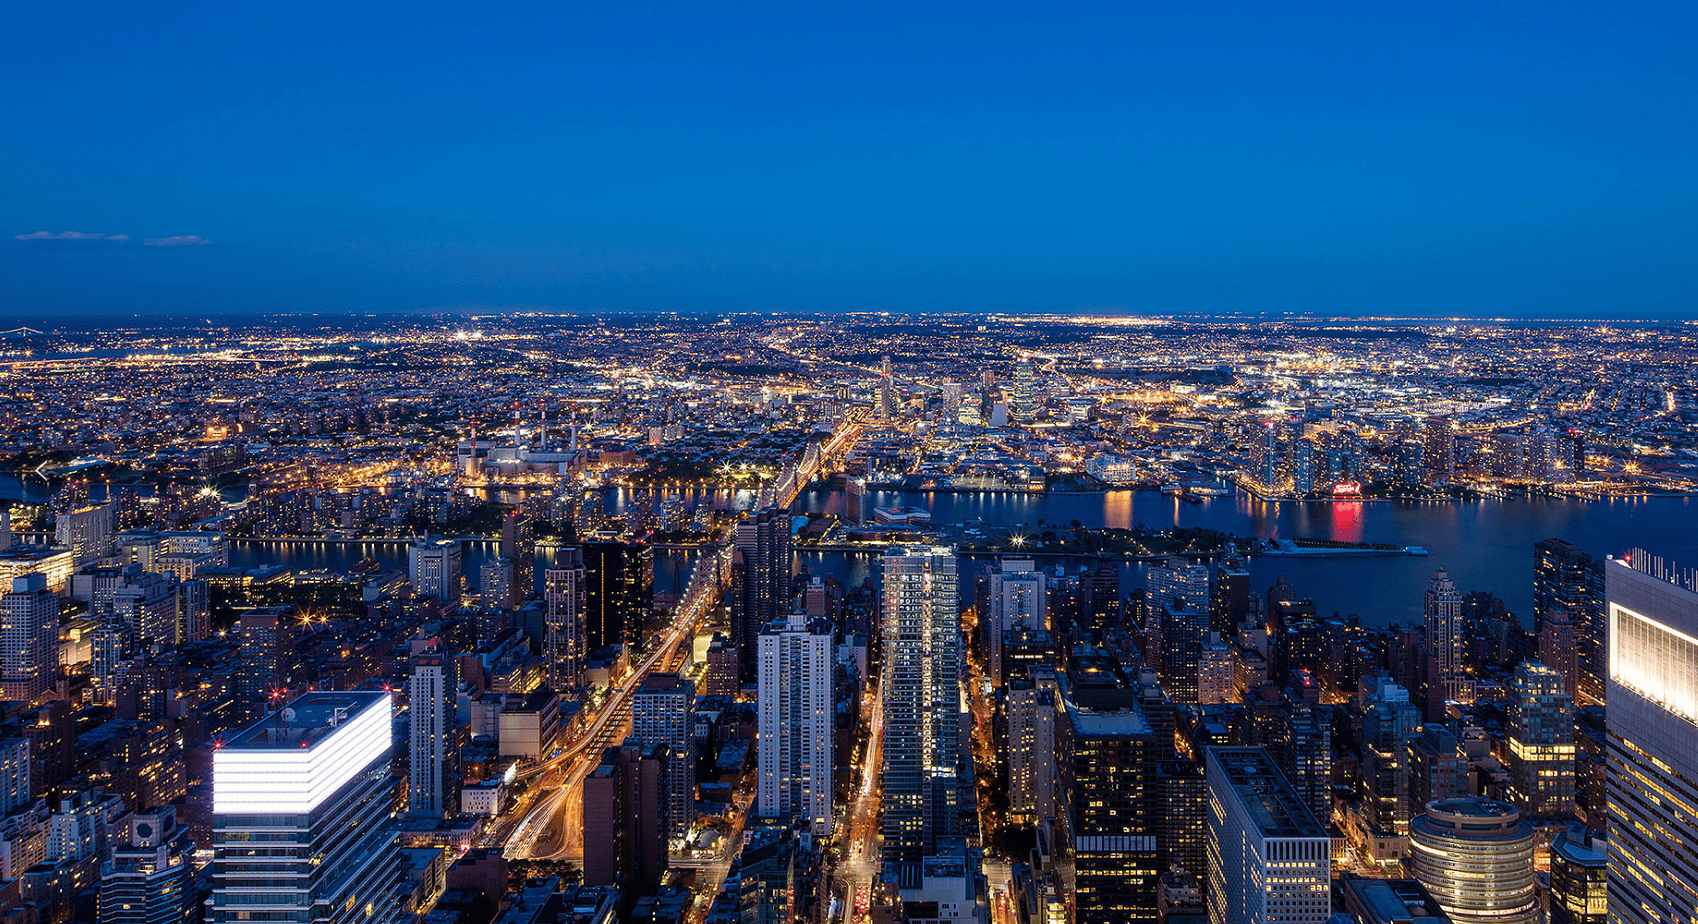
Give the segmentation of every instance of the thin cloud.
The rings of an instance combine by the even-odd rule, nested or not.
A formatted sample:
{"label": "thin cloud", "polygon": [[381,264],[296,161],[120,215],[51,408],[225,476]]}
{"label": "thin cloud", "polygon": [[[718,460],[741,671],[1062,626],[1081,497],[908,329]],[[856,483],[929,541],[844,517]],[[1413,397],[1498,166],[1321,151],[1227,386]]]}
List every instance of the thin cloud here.
{"label": "thin cloud", "polygon": [[211,240],[198,235],[181,235],[161,238],[149,238],[144,240],[144,246],[155,247],[169,247],[192,246],[211,244]]}
{"label": "thin cloud", "polygon": [[108,236],[104,234],[72,231],[67,231],[56,233],[44,231],[37,231],[31,233],[14,235],[14,239],[19,241],[48,240],[129,240],[127,235]]}

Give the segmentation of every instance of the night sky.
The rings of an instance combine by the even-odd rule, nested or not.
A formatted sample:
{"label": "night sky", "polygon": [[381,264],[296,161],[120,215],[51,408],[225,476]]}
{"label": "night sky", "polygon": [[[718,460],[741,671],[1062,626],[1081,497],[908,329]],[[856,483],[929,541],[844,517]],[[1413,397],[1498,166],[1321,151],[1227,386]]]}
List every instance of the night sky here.
{"label": "night sky", "polygon": [[1698,316],[1698,8],[1689,3],[1243,3],[1053,4],[451,4],[447,5],[6,3],[0,23],[0,327],[73,318],[316,311],[335,313],[530,307],[593,310],[1012,310],[1641,318]]}

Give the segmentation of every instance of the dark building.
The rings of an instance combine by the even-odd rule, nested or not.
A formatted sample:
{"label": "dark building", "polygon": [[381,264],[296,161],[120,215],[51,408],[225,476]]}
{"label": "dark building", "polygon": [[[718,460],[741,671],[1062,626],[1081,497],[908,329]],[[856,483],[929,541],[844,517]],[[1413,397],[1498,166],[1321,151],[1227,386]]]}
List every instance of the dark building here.
{"label": "dark building", "polygon": [[1141,709],[1127,696],[1125,705],[1117,707],[1109,689],[1073,691],[1070,676],[1061,682],[1065,715],[1058,723],[1058,758],[1065,842],[1073,860],[1073,891],[1079,924],[1157,920],[1157,882],[1162,869],[1156,848],[1158,840],[1156,766],[1161,749]]}
{"label": "dark building", "polygon": [[500,555],[512,562],[513,578],[510,590],[511,596],[509,602],[503,603],[497,601],[494,605],[514,608],[536,593],[535,576],[536,549],[535,528],[532,518],[518,509],[509,512],[503,519],[501,526]]}
{"label": "dark building", "polygon": [[759,632],[764,626],[789,614],[792,555],[792,541],[789,512],[783,508],[767,507],[754,512],[737,526],[735,555],[730,586],[728,590],[732,639],[739,649],[740,681],[747,682],[755,679]]}
{"label": "dark building", "polygon": [[1607,665],[1603,562],[1590,556],[1567,541],[1554,538],[1534,543],[1534,593],[1533,598],[1535,631],[1543,640],[1546,622],[1555,620],[1559,610],[1572,627],[1578,678],[1573,687],[1576,705],[1600,705],[1604,703],[1604,688]]}
{"label": "dark building", "polygon": [[585,651],[594,651],[604,646],[621,644],[636,647],[653,608],[653,549],[643,545],[612,541],[587,542],[582,545],[585,568]]}
{"label": "dark building", "polygon": [[1250,576],[1242,559],[1230,554],[1217,563],[1214,582],[1211,588],[1209,631],[1221,633],[1227,637],[1234,636],[1239,628],[1251,615],[1251,599]]}
{"label": "dark building", "polygon": [[605,749],[599,764],[583,781],[583,884],[594,886],[618,885],[629,897],[652,893],[659,885],[667,870],[667,856],[663,790],[668,750],[663,744],[645,748],[629,745]]}
{"label": "dark building", "polygon": [[1159,761],[1156,768],[1157,806],[1158,812],[1156,845],[1158,868],[1165,871],[1176,865],[1195,875],[1207,876],[1207,808],[1208,788],[1202,763],[1189,760]]}

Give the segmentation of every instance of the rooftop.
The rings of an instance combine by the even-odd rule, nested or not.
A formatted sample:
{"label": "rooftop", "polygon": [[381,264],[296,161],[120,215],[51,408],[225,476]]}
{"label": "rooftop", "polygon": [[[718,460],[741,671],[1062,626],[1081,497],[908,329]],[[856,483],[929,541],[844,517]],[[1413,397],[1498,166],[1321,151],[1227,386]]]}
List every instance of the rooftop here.
{"label": "rooftop", "polygon": [[304,693],[273,715],[256,723],[225,743],[224,749],[255,749],[308,748],[328,737],[340,725],[379,702],[388,703],[392,694],[381,691],[355,691],[335,692],[325,691]]}
{"label": "rooftop", "polygon": [[1256,824],[1262,837],[1328,837],[1325,829],[1275,766],[1267,751],[1260,747],[1215,747],[1208,750],[1210,760],[1221,767],[1224,781],[1233,788]]}

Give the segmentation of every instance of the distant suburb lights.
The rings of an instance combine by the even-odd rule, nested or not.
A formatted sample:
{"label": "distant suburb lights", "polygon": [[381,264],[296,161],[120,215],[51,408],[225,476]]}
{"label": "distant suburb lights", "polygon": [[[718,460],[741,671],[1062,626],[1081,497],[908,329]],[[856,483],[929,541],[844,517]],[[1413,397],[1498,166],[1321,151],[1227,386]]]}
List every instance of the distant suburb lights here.
{"label": "distant suburb lights", "polygon": [[[57,232],[35,231],[14,235],[14,240],[27,242],[46,241],[59,241],[108,242],[126,244],[132,242],[128,234],[111,234],[71,231]],[[141,241],[141,246],[154,247],[175,247],[204,245],[213,243],[211,239],[198,235],[178,235],[174,236],[146,238]]]}

